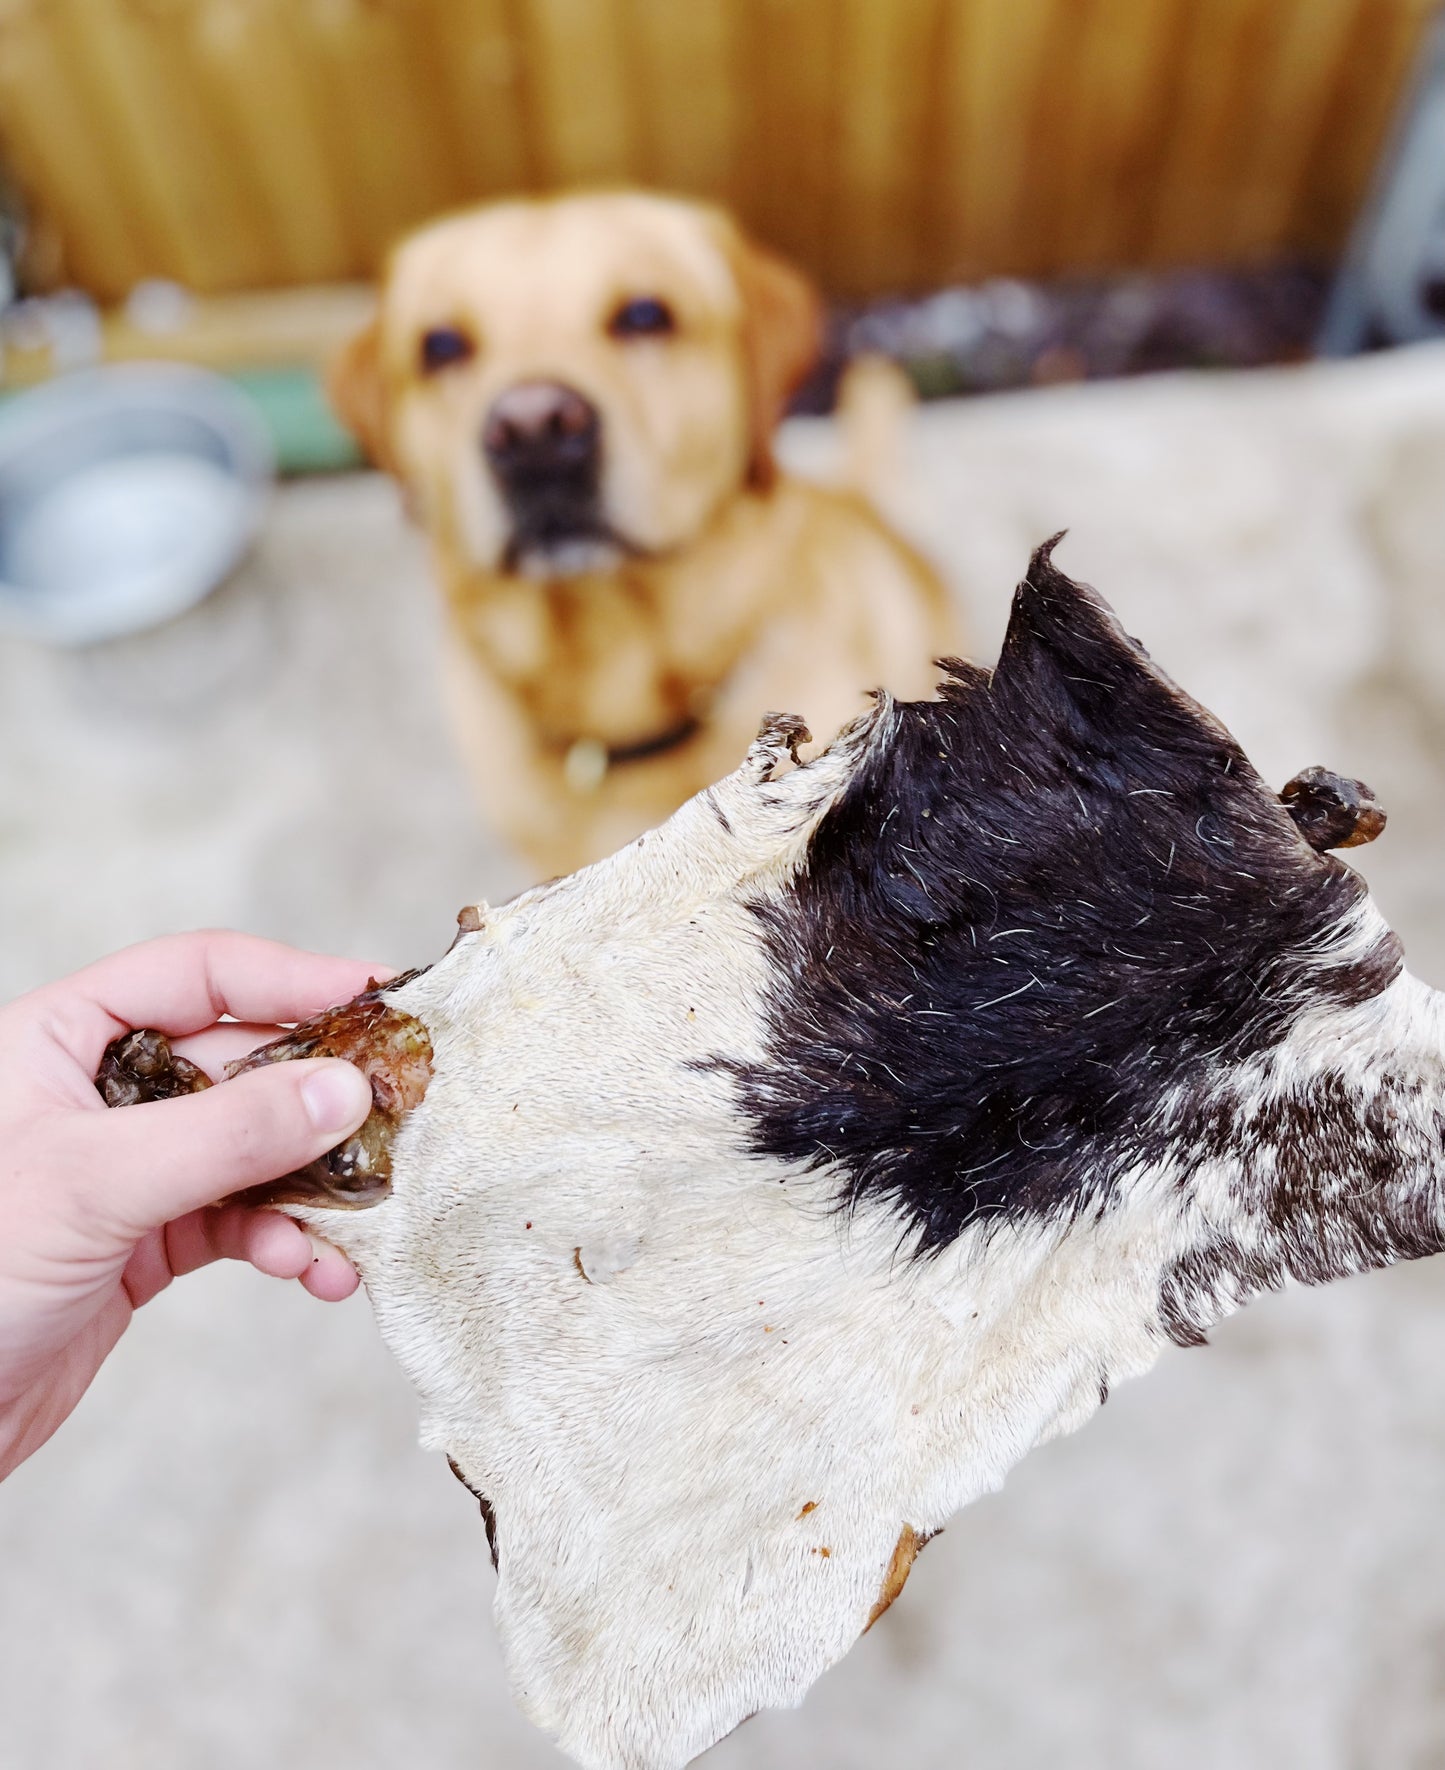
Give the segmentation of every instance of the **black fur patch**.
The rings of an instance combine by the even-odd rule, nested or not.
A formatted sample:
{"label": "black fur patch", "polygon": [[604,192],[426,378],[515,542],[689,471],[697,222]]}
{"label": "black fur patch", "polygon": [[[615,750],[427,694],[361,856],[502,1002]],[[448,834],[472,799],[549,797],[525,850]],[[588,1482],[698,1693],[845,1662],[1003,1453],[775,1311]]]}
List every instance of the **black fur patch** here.
{"label": "black fur patch", "polygon": [[786,894],[758,905],[777,982],[769,1008],[769,1062],[734,1069],[758,1153],[841,1170],[848,1201],[879,1195],[895,1203],[921,1249],[940,1249],[977,1219],[1076,1212],[1105,1205],[1124,1165],[1162,1152],[1164,1108],[1279,1041],[1304,1006],[1362,1002],[1386,986],[1400,966],[1393,936],[1347,960],[1330,952],[1366,894],[1354,872],[1311,849],[1225,729],[1156,668],[1097,596],[1051,566],[1052,542],[1039,550],[1019,591],[996,672],[952,664],[939,701],[887,706],[847,789],[817,827],[803,872]]}

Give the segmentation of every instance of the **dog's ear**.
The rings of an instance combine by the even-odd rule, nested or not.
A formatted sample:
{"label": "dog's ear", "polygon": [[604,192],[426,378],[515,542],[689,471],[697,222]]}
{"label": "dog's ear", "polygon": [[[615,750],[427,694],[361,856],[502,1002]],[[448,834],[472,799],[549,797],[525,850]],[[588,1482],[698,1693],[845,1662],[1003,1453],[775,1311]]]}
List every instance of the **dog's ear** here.
{"label": "dog's ear", "polygon": [[331,406],[342,423],[355,435],[369,459],[377,466],[393,474],[397,470],[387,435],[386,394],[381,362],[380,320],[374,319],[348,340],[329,366],[325,387]]}
{"label": "dog's ear", "polygon": [[802,273],[781,258],[730,229],[729,254],[742,303],[743,335],[749,406],[749,483],[763,490],[772,485],[776,471],[772,450],[773,434],[790,397],[817,360],[822,344],[823,308],[818,292]]}

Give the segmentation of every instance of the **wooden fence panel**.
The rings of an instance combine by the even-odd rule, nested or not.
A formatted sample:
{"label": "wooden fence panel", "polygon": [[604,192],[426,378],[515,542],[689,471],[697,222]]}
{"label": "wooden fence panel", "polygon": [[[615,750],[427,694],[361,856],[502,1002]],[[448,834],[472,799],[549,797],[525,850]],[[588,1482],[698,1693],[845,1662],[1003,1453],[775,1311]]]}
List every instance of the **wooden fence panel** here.
{"label": "wooden fence panel", "polygon": [[734,153],[738,135],[737,82],[733,69],[735,38],[729,0],[631,0],[633,93],[647,93],[647,103],[633,105],[640,175],[645,182],[670,184],[711,200],[730,201],[733,191]]}
{"label": "wooden fence panel", "polygon": [[744,109],[734,159],[734,189],[728,199],[763,238],[807,265],[825,282],[835,282],[828,252],[832,241],[831,206],[835,175],[839,0],[742,0],[735,10],[740,36],[734,67]]}
{"label": "wooden fence panel", "polygon": [[721,200],[838,294],[906,290],[977,275],[1195,262],[1246,262],[1271,254],[1336,252],[1365,188],[1433,0],[0,0],[0,150],[59,246],[66,273],[104,297],[121,296],[141,275],[171,276],[204,293],[372,275],[392,238],[432,213],[477,198],[581,182],[640,181]]}

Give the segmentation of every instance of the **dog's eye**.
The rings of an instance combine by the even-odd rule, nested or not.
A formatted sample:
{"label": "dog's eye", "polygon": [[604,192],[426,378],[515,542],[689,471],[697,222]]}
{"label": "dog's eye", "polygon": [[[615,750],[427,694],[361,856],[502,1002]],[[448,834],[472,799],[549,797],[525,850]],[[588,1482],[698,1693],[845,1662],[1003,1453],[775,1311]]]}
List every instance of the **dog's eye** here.
{"label": "dog's eye", "polygon": [[613,315],[608,328],[612,336],[621,339],[664,336],[676,331],[675,317],[667,303],[655,297],[637,297],[624,302]]}
{"label": "dog's eye", "polygon": [[423,373],[433,373],[470,359],[475,353],[474,341],[459,328],[443,326],[428,329],[421,337],[419,350],[420,364]]}

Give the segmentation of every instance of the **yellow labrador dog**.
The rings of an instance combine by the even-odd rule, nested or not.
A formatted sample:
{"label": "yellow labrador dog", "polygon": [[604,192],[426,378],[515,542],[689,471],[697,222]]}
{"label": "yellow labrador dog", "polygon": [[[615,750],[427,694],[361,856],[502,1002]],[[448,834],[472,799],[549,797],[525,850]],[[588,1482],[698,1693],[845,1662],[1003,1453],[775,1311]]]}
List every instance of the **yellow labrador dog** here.
{"label": "yellow labrador dog", "polygon": [[374,459],[397,476],[431,540],[452,630],[448,665],[453,713],[485,807],[503,833],[545,870],[562,873],[613,850],[737,764],[766,709],[806,704],[824,736],[864,708],[866,691],[881,685],[906,698],[930,691],[933,657],[959,649],[949,598],[935,576],[860,497],[779,474],[769,444],[787,398],[814,361],[820,336],[820,302],[797,271],[746,239],[720,211],[640,192],[504,202],[440,220],[402,242],[389,264],[376,321],[351,342],[333,369],[332,401]]}

